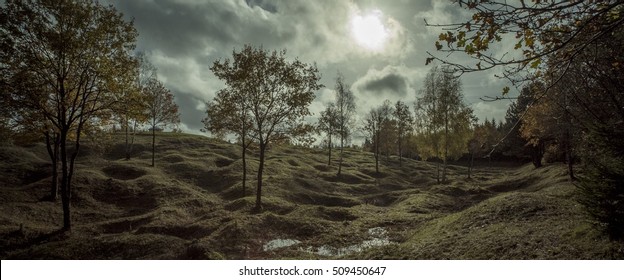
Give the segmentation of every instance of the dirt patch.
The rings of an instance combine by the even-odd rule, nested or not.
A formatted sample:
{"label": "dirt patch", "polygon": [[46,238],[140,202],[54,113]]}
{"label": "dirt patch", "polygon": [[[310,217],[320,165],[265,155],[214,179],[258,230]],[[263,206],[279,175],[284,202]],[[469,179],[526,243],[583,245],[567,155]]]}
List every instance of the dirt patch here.
{"label": "dirt patch", "polygon": [[101,170],[108,176],[115,179],[122,180],[132,180],[143,176],[147,174],[147,171],[141,168],[135,167],[133,166],[119,165],[115,165],[107,166]]}

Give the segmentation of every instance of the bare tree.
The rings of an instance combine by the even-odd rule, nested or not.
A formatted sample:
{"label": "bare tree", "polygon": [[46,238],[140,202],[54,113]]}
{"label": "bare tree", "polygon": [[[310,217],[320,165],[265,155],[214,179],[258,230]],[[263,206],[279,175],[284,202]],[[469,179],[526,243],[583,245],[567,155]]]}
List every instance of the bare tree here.
{"label": "bare tree", "polygon": [[173,94],[158,80],[154,78],[151,78],[144,89],[147,98],[148,120],[152,134],[152,153],[151,166],[155,166],[155,153],[156,131],[161,125],[163,128],[169,125],[174,125],[180,123],[179,116],[178,107],[175,103]]}
{"label": "bare tree", "polygon": [[405,138],[413,131],[414,119],[411,112],[409,108],[405,103],[401,101],[397,101],[394,108],[393,116],[396,121],[397,135],[397,144],[398,148],[399,160],[400,165],[402,164],[403,150],[403,143],[405,142]]}
{"label": "bare tree", "polygon": [[245,101],[245,94],[236,88],[227,88],[219,91],[213,101],[206,103],[207,111],[206,116],[202,121],[206,129],[212,133],[217,135],[231,133],[235,134],[241,146],[242,150],[241,154],[243,166],[242,183],[242,192],[243,198],[246,194],[246,184],[247,170],[246,153],[251,143],[249,133],[254,132],[250,129],[253,124],[248,105]]}
{"label": "bare tree", "polygon": [[336,126],[338,134],[340,137],[340,157],[337,176],[340,176],[342,166],[344,145],[350,136],[352,127],[354,122],[355,108],[356,110],[355,98],[348,85],[344,83],[344,78],[341,74],[337,74],[335,90],[336,94]]}
{"label": "bare tree", "polygon": [[336,120],[337,122],[337,115],[336,108],[334,102],[327,105],[326,109],[322,112],[317,124],[317,128],[319,133],[323,133],[326,135],[326,139],[328,148],[328,166],[331,166],[331,155],[333,142],[331,137],[338,134]]}
{"label": "bare tree", "polygon": [[378,108],[373,108],[368,113],[364,120],[363,130],[366,132],[367,136],[370,140],[371,144],[373,145],[372,150],[375,160],[375,169],[376,173],[379,173],[379,147],[381,132],[381,128],[383,121],[380,113]]}

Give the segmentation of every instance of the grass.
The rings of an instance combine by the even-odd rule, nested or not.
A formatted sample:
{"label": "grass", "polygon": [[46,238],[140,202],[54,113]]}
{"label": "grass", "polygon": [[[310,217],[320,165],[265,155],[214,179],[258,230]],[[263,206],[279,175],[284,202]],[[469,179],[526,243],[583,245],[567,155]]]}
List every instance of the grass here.
{"label": "grass", "polygon": [[[252,151],[248,158],[247,196],[242,197],[240,147],[200,136],[160,133],[157,138],[156,166],[151,168],[150,135],[138,135],[132,159],[124,160],[122,137],[116,134],[102,147],[86,142],[78,160],[72,204],[74,228],[70,234],[58,232],[62,221],[60,202],[41,201],[48,193],[50,175],[44,146],[23,147],[12,146],[0,148],[0,258],[47,259],[323,259],[329,258],[388,259],[623,259],[624,245],[608,239],[588,217],[575,200],[575,187],[567,180],[564,165],[554,164],[536,170],[527,165],[516,168],[476,168],[472,179],[466,179],[466,167],[452,166],[448,171],[449,183],[435,184],[435,164],[405,159],[400,167],[397,158],[382,159],[380,174],[376,173],[372,154],[356,150],[346,150],[342,176],[337,176],[337,159],[328,167],[325,151],[293,147],[273,147],[268,151],[264,179],[263,198],[264,212],[254,213],[257,160]],[[352,248],[370,240],[369,230],[378,227],[387,230],[388,245],[348,251],[345,256],[315,254],[318,248]],[[293,246],[264,251],[262,246],[277,238],[301,241]]]}

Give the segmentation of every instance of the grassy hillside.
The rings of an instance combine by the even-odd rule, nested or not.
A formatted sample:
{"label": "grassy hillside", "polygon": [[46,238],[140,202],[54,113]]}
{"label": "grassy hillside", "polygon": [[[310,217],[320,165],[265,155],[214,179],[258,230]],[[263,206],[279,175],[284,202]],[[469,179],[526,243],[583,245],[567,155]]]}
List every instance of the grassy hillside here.
{"label": "grassy hillside", "polygon": [[279,258],[312,259],[342,258],[373,259],[623,259],[624,245],[608,240],[585,215],[581,206],[574,201],[575,187],[567,180],[564,166],[552,165],[535,170],[531,167],[477,169],[472,179],[466,179],[464,167],[450,166],[450,184],[435,184],[435,165],[407,159],[401,168],[395,158],[383,165],[380,175],[375,173],[371,154],[347,149],[342,177],[336,177],[336,166],[327,166],[324,151],[291,147],[275,147],[268,152],[263,193],[264,213],[254,214],[256,155],[251,153],[247,196],[242,198],[240,147],[199,136],[162,133],[158,137],[156,167],[150,167],[149,135],[139,135],[132,160],[124,161],[122,136],[115,136],[103,148],[87,142],[79,156],[72,203],[74,228],[70,234],[56,232],[62,225],[61,203],[41,201],[48,193],[50,175],[45,146],[0,148],[0,257],[34,259],[274,259]]}

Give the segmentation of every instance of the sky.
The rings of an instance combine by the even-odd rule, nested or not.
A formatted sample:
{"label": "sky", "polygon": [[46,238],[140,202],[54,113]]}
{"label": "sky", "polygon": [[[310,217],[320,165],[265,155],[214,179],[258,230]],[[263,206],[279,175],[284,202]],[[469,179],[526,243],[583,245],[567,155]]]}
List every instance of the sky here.
{"label": "sky", "polygon": [[[342,73],[355,96],[358,115],[362,116],[388,99],[393,103],[400,100],[413,107],[424,78],[432,66],[426,66],[427,51],[436,54],[434,42],[442,30],[425,26],[425,20],[430,23],[447,23],[464,22],[471,14],[448,0],[355,0],[351,1],[333,0],[275,0],[107,0],[129,19],[133,19],[139,34],[136,50],[143,51],[157,68],[159,78],[173,92],[181,114],[181,130],[190,133],[200,133],[205,112],[204,102],[212,99],[224,85],[208,68],[217,60],[231,58],[233,50],[240,51],[246,43],[270,50],[287,50],[288,59],[297,58],[308,64],[316,63],[322,76],[321,83],[326,86],[317,92],[309,110],[314,114],[307,119],[313,122],[327,104],[335,99],[334,87],[337,73]],[[486,119],[503,120],[510,101],[484,102],[480,98],[499,95],[507,81],[494,77],[495,71],[464,74],[462,80],[465,103],[472,107],[480,122]],[[505,53],[504,47],[494,47],[491,51],[495,53]],[[476,64],[461,57],[449,57],[456,60]]]}

